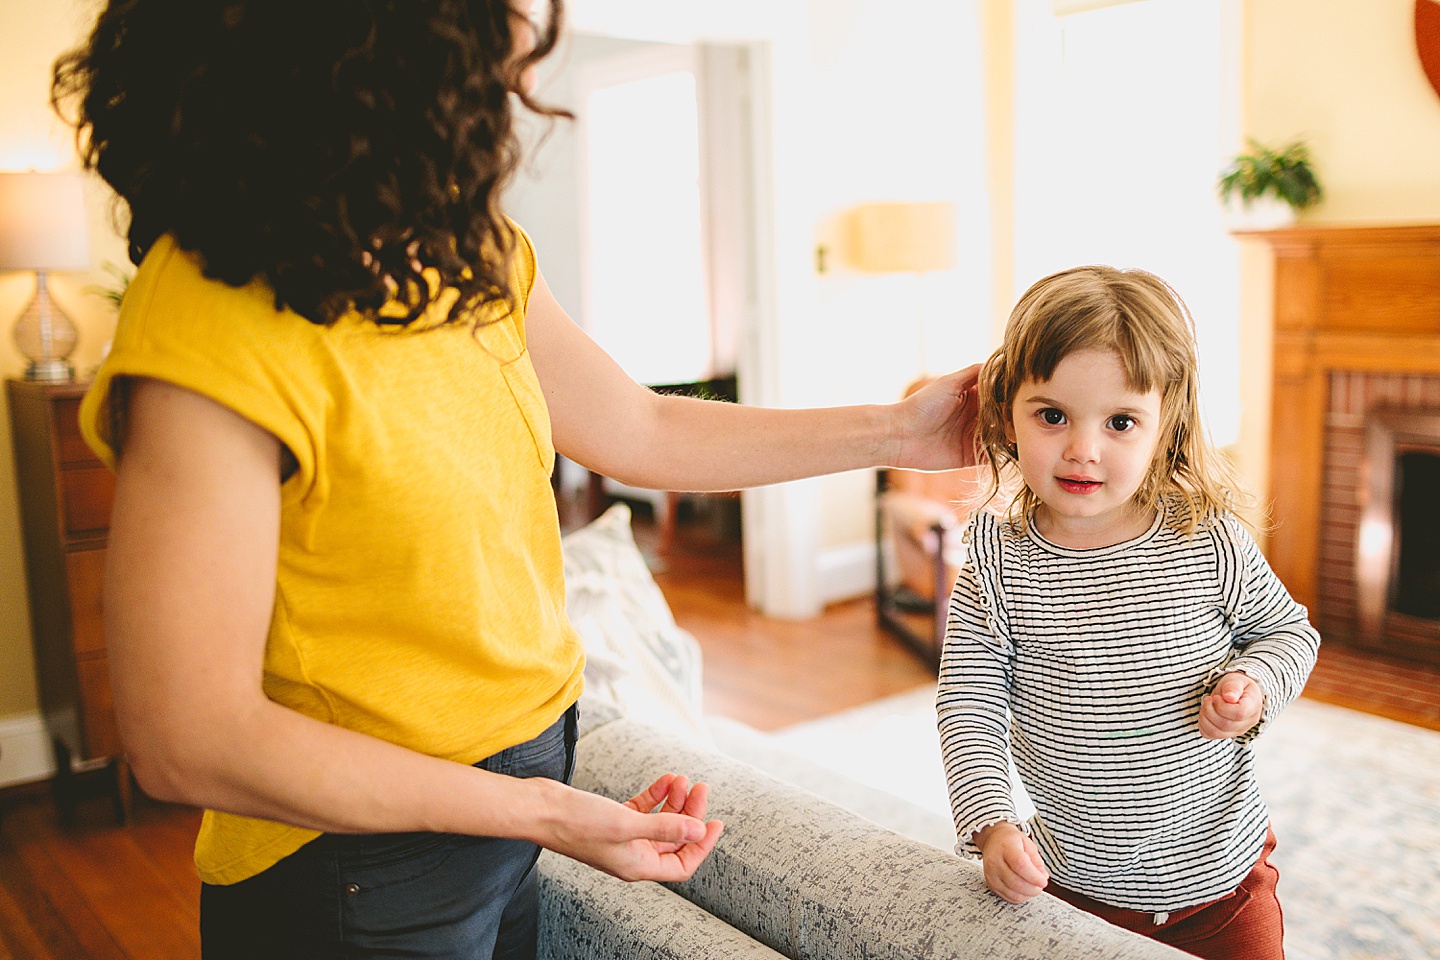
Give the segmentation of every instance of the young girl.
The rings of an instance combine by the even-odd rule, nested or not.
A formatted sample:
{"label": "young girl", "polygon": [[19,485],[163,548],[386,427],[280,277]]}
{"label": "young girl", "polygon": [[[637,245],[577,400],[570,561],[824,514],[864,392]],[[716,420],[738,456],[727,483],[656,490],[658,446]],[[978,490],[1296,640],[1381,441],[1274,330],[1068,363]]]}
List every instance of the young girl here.
{"label": "young girl", "polygon": [[[534,957],[536,950],[536,856],[544,846],[626,879],[684,880],[712,850],[722,826],[705,820],[706,788],[667,773],[625,805],[568,787],[584,653],[565,612],[559,529],[550,477],[555,453],[639,487],[715,491],[885,463],[935,469],[960,465],[973,370],[896,405],[780,411],[658,395],[636,384],[567,317],[548,289],[529,239],[500,212],[501,191],[519,163],[513,116],[530,98],[534,64],[556,45],[561,3],[549,0],[537,31],[528,0],[110,0],[86,43],[58,64],[55,99],[74,110],[85,158],[123,199],[135,273],[110,353],[82,406],[85,436],[118,471],[105,583],[107,645],[119,728],[138,782],[150,795],[207,808],[196,847],[204,957]],[[635,275],[635,296],[648,295],[648,277]]]}
{"label": "young girl", "polygon": [[[1045,890],[1109,920],[1207,958],[1281,958],[1281,915],[1268,856],[1275,843],[1256,781],[1251,740],[1301,691],[1320,640],[1231,512],[1240,495],[1200,427],[1193,332],[1188,312],[1171,287],[1147,272],[1090,266],[1046,276],[1027,291],[1009,318],[1002,345],[981,369],[979,440],[997,487],[1020,481],[1005,519],[980,511],[968,528],[969,555],[952,596],[937,701],[940,734],[961,853],[982,858],[987,884],[1003,899],[1018,904]],[[1027,823],[1018,819],[1008,773],[1012,759],[1036,812]]]}

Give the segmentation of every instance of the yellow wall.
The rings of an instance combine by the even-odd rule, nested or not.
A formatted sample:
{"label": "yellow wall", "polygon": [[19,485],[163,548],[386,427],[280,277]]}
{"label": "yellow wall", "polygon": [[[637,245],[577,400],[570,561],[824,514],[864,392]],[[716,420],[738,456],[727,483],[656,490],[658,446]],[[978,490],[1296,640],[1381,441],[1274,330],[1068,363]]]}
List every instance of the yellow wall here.
{"label": "yellow wall", "polygon": [[[74,169],[73,136],[48,107],[48,76],[53,59],[76,42],[86,28],[91,3],[73,0],[66,2],[0,4],[0,171]],[[37,710],[24,569],[10,434],[8,409],[0,409],[0,719]],[[109,277],[98,267],[105,262],[125,263],[124,246],[110,226],[109,192],[98,182],[86,186],[91,208],[91,252],[96,269],[86,273],[52,276],[51,289],[55,298],[80,326],[80,343],[73,360],[81,373],[95,366],[113,329],[113,314],[105,301],[85,290],[88,285],[108,283]],[[34,292],[34,275],[0,273],[0,375],[11,378],[22,374],[25,364],[14,347],[9,331]]]}
{"label": "yellow wall", "polygon": [[[1378,223],[1440,221],[1440,99],[1425,78],[1416,53],[1413,29],[1414,0],[1245,0],[1244,25],[1243,130],[1269,146],[1300,136],[1309,140],[1326,196],[1323,203],[1305,216],[1306,223]],[[1262,243],[1249,241],[1242,262],[1242,465],[1253,483],[1265,490],[1270,428],[1271,260]]]}

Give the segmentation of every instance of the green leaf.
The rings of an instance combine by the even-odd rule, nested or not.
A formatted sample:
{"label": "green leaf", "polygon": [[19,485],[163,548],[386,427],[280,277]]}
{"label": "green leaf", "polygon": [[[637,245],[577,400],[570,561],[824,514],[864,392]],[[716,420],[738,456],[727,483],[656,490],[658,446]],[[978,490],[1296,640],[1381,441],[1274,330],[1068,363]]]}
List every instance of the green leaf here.
{"label": "green leaf", "polygon": [[1312,165],[1308,144],[1304,140],[1291,142],[1278,150],[1272,150],[1253,138],[1247,138],[1250,150],[1235,156],[1220,172],[1216,185],[1220,197],[1225,200],[1237,195],[1248,205],[1249,200],[1268,195],[1281,199],[1297,210],[1316,204],[1323,194]]}

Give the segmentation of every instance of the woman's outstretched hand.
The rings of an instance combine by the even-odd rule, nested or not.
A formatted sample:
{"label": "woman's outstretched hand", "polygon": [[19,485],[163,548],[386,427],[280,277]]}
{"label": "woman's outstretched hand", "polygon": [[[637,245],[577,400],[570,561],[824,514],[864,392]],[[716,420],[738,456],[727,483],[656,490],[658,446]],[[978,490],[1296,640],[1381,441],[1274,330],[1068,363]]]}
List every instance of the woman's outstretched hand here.
{"label": "woman's outstretched hand", "polygon": [[624,805],[587,792],[564,787],[558,798],[558,821],[541,845],[624,880],[682,881],[689,878],[714,847],[723,829],[723,823],[704,820],[708,798],[708,787],[702,783],[691,786],[686,777],[666,773]]}
{"label": "woman's outstretched hand", "polygon": [[893,466],[921,470],[944,470],[976,465],[975,444],[979,364],[961,370],[938,378],[894,406],[897,417],[895,431],[897,443]]}

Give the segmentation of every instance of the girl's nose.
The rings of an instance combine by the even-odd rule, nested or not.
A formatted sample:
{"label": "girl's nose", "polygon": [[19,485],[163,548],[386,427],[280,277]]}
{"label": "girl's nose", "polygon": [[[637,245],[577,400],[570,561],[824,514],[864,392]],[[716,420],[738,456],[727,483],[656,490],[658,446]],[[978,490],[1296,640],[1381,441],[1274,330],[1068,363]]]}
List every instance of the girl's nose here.
{"label": "girl's nose", "polygon": [[1098,439],[1093,432],[1086,430],[1076,430],[1071,435],[1064,451],[1064,457],[1068,462],[1077,463],[1097,462],[1099,449]]}

